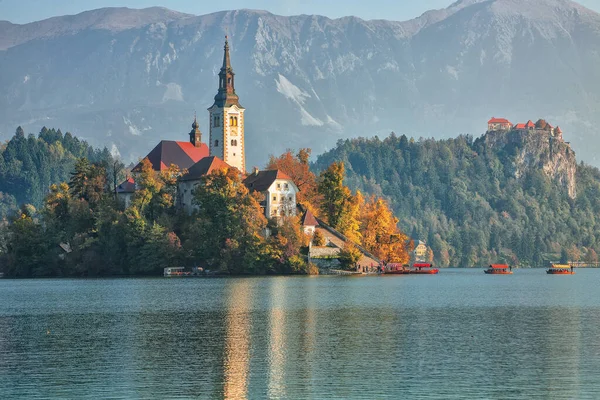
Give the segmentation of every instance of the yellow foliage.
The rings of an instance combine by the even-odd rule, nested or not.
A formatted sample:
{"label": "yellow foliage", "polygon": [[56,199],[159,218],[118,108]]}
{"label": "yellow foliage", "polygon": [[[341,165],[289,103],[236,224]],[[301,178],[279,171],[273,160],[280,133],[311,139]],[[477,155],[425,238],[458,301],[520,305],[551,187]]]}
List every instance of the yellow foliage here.
{"label": "yellow foliage", "polygon": [[407,235],[401,232],[397,226],[398,220],[393,214],[386,201],[372,195],[362,208],[360,219],[361,225],[361,233],[363,241],[363,246],[370,252],[379,258],[387,262],[407,263],[409,259],[409,253],[406,247],[406,243],[408,239]]}

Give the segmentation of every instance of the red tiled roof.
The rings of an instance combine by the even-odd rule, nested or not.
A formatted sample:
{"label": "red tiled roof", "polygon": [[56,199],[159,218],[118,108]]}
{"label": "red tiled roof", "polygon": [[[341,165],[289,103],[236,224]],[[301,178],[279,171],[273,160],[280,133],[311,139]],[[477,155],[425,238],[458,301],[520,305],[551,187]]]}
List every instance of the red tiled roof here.
{"label": "red tiled roof", "polygon": [[[173,164],[182,169],[188,169],[196,163],[209,155],[209,150],[206,144],[202,143],[200,147],[195,147],[192,143],[188,142],[171,141],[163,140],[144,158],[148,158],[155,171],[163,171]],[[136,172],[141,168],[140,163],[132,170]]]}
{"label": "red tiled roof", "polygon": [[526,127],[529,128],[533,128],[535,127],[535,123],[534,123],[530,120],[526,123]]}
{"label": "red tiled roof", "polygon": [[129,177],[116,188],[117,193],[131,193],[135,192],[135,183],[133,178]]}
{"label": "red tiled roof", "polygon": [[503,124],[509,124],[513,125],[507,119],[501,118],[496,118],[494,117],[488,121],[488,124],[492,124],[496,123]]}
{"label": "red tiled roof", "polygon": [[526,129],[526,124],[522,123],[518,124],[514,127],[517,129]]}
{"label": "red tiled roof", "polygon": [[243,182],[250,190],[257,191],[261,192],[267,190],[273,183],[277,179],[289,180],[293,182],[291,178],[286,174],[279,170],[266,170],[249,174]]}
{"label": "red tiled roof", "polygon": [[492,264],[489,266],[493,269],[508,269],[509,267],[508,265],[504,264]]}
{"label": "red tiled roof", "polygon": [[315,217],[314,216],[310,211],[311,210],[307,210],[303,217],[302,224],[304,226],[318,226],[319,224]]}
{"label": "red tiled roof", "polygon": [[181,178],[183,181],[199,179],[201,177],[205,175],[211,174],[215,170],[232,168],[231,166],[219,158],[215,156],[211,156],[209,157],[205,157],[188,169],[188,173]]}

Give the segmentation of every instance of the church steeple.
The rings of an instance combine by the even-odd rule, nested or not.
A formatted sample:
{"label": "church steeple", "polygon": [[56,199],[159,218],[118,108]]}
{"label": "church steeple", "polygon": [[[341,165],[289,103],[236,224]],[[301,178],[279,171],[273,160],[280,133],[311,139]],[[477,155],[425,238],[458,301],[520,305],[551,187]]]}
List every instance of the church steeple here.
{"label": "church steeple", "polygon": [[219,73],[219,87],[218,92],[214,99],[215,99],[214,105],[222,108],[234,105],[241,107],[239,103],[239,99],[235,92],[235,74],[231,66],[228,38],[226,35],[225,40],[223,62],[223,64]]}
{"label": "church steeple", "polygon": [[215,156],[220,158],[231,166],[237,168],[240,172],[245,173],[244,114],[245,110],[239,103],[239,99],[235,91],[235,75],[231,66],[228,38],[226,35],[224,48],[223,63],[219,73],[219,88],[213,105],[208,109],[209,113],[209,123],[210,135],[209,146],[211,156]]}
{"label": "church steeple", "polygon": [[196,114],[194,117],[194,121],[192,125],[192,130],[189,135],[190,135],[190,142],[196,147],[201,147],[201,138],[202,134],[199,128],[199,125],[197,121]]}

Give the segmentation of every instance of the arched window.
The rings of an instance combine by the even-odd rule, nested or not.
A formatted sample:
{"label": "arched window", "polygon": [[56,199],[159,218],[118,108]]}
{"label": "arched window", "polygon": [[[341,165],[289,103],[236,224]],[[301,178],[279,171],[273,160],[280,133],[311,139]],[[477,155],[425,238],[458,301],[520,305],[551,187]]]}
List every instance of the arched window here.
{"label": "arched window", "polygon": [[237,140],[232,139],[231,142],[231,146],[237,146]]}
{"label": "arched window", "polygon": [[228,84],[231,84],[232,82],[232,80],[230,76],[228,79]]}
{"label": "arched window", "polygon": [[219,141],[217,140],[215,140],[215,147],[218,147],[219,145]]}

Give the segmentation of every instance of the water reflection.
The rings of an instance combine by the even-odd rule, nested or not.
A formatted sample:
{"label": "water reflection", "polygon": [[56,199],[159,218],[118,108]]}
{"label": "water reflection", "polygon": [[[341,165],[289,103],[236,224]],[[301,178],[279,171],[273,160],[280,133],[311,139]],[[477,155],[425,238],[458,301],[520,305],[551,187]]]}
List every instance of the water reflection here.
{"label": "water reflection", "polygon": [[248,394],[248,381],[250,357],[249,353],[250,347],[250,330],[252,321],[251,314],[252,298],[255,280],[249,279],[235,279],[230,282],[229,289],[227,293],[226,330],[224,348],[224,386],[223,393],[225,399],[246,399]]}
{"label": "water reflection", "polygon": [[286,327],[286,316],[285,306],[286,284],[284,278],[275,278],[270,281],[270,301],[269,324],[269,362],[268,385],[267,391],[269,398],[281,398],[285,397],[285,379]]}
{"label": "water reflection", "polygon": [[0,398],[232,398],[429,398],[550,399],[600,398],[600,304],[595,283],[600,277],[600,270],[580,273],[569,280],[547,280],[521,272],[510,281],[489,279],[483,275],[427,279],[269,278],[265,279],[62,281],[0,281]]}

